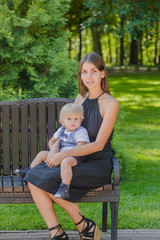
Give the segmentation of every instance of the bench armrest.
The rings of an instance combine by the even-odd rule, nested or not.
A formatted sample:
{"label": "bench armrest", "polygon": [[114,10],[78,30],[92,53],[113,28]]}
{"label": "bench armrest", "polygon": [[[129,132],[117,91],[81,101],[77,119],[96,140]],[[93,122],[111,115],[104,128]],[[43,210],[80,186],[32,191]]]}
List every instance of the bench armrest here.
{"label": "bench armrest", "polygon": [[113,162],[113,185],[115,186],[119,186],[120,178],[119,169],[119,165],[118,158],[113,156],[112,160]]}

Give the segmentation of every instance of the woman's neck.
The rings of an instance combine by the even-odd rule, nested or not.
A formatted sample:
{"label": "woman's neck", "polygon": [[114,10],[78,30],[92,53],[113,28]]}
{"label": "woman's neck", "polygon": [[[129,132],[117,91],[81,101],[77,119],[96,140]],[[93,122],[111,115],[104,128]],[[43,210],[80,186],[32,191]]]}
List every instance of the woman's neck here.
{"label": "woman's neck", "polygon": [[93,91],[89,90],[88,95],[89,99],[93,99],[98,97],[102,92],[103,94],[103,90],[101,89],[95,91],[91,90]]}

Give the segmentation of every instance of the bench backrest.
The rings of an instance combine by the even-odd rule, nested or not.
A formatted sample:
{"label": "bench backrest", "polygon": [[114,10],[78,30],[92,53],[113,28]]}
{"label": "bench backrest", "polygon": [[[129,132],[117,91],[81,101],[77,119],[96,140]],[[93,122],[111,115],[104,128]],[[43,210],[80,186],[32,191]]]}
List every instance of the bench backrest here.
{"label": "bench backrest", "polygon": [[61,98],[41,98],[37,99],[31,99],[18,101],[0,102],[0,142],[0,176],[8,175],[12,175],[13,170],[17,168],[23,168],[28,167],[30,163],[35,157],[38,152],[42,150],[46,150],[48,147],[48,141],[52,136],[55,131],[59,125],[59,112],[63,105],[69,102],[73,102],[73,99]]}

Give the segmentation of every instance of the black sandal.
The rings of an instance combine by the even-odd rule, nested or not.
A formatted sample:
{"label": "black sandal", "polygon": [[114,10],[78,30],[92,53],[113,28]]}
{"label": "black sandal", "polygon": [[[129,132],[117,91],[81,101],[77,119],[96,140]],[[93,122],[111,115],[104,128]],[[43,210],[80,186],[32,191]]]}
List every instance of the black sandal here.
{"label": "black sandal", "polygon": [[[102,237],[102,235],[98,227],[95,223],[95,222],[90,219],[88,219],[83,216],[82,215],[82,220],[81,218],[80,222],[79,222],[74,225],[78,225],[83,222],[84,222],[83,225],[82,230],[83,231],[79,232],[81,240],[100,240]],[[87,226],[85,228],[85,224],[86,222]],[[91,230],[92,229],[94,230]]]}
{"label": "black sandal", "polygon": [[61,228],[61,225],[57,225],[57,226],[50,228],[49,231],[51,231],[55,229],[58,229],[55,235],[51,240],[69,240],[69,239],[66,233],[65,232],[64,230],[63,233],[59,235],[57,235],[57,234]]}

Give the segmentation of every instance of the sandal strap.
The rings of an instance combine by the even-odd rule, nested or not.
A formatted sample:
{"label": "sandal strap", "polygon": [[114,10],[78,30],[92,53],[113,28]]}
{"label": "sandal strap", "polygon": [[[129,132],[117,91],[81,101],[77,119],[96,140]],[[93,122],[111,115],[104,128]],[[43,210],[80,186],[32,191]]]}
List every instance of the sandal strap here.
{"label": "sandal strap", "polygon": [[77,225],[78,225],[83,222],[85,218],[83,214],[82,217],[82,219],[77,223],[74,224]]}
{"label": "sandal strap", "polygon": [[63,233],[59,235],[56,236],[56,235],[50,240],[61,240],[59,239],[65,240],[69,240],[69,239],[66,233],[65,232],[64,230]]}
{"label": "sandal strap", "polygon": [[[83,231],[79,232],[81,239],[87,240],[92,239],[94,238],[94,234],[96,225],[92,220],[84,217],[84,215],[83,215],[81,220],[77,223],[75,224],[78,225],[83,222],[83,225],[82,230]],[[86,222],[86,227],[85,225]]]}
{"label": "sandal strap", "polygon": [[61,227],[60,223],[59,225],[55,226],[56,227],[49,228],[49,231],[51,231],[58,228],[58,231]]}

